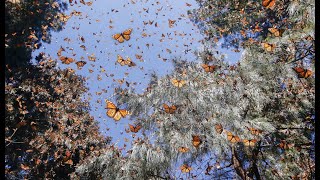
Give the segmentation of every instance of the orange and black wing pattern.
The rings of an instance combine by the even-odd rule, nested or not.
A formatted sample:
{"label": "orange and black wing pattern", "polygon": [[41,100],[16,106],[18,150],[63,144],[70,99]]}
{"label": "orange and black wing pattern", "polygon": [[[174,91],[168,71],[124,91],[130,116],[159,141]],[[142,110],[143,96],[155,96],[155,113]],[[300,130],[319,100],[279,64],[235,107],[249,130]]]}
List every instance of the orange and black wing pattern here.
{"label": "orange and black wing pattern", "polygon": [[243,144],[248,147],[254,147],[257,141],[256,139],[249,139],[251,140],[247,139],[243,139]]}
{"label": "orange and black wing pattern", "polygon": [[283,29],[272,28],[268,28],[268,31],[273,35],[276,37],[281,37],[283,33],[285,30]]}
{"label": "orange and black wing pattern", "polygon": [[185,147],[179,147],[178,150],[180,152],[185,153],[189,151],[189,148]]}
{"label": "orange and black wing pattern", "polygon": [[129,124],[130,131],[134,133],[136,133],[141,129],[141,125],[136,125],[136,126]]}
{"label": "orange and black wing pattern", "polygon": [[169,114],[173,114],[176,110],[178,108],[174,105],[170,106],[166,104],[163,104],[164,111]]}
{"label": "orange and black wing pattern", "polygon": [[126,40],[128,40],[126,41],[130,40],[130,36],[132,31],[132,29],[130,28],[121,33],[118,33],[113,35],[113,38],[119,42],[119,43],[123,43],[125,39]]}
{"label": "orange and black wing pattern", "polygon": [[118,121],[122,118],[123,118],[130,113],[128,111],[124,109],[120,109],[114,104],[110,101],[106,100],[106,109],[108,109],[107,111],[107,115],[111,118],[112,118],[117,121]]}
{"label": "orange and black wing pattern", "polygon": [[202,143],[202,141],[198,135],[192,135],[192,143],[194,147],[198,148]]}
{"label": "orange and black wing pattern", "polygon": [[240,140],[239,136],[233,135],[231,132],[227,132],[227,138],[231,143],[235,143],[240,142]]}
{"label": "orange and black wing pattern", "polygon": [[270,8],[270,9],[274,7],[275,3],[275,0],[263,0],[262,3],[262,5],[266,8]]}
{"label": "orange and black wing pattern", "polygon": [[202,67],[205,71],[206,72],[208,72],[213,73],[216,68],[216,66],[215,65],[211,65],[203,64],[201,65]]}
{"label": "orange and black wing pattern", "polygon": [[172,79],[171,81],[174,86],[181,88],[186,82],[187,81],[183,80]]}
{"label": "orange and black wing pattern", "polygon": [[305,78],[305,79],[311,76],[312,75],[312,71],[308,69],[305,69],[301,67],[294,67],[293,70],[297,73],[299,78]]}
{"label": "orange and black wing pattern", "polygon": [[188,164],[183,164],[180,168],[183,173],[189,173],[192,169],[192,167],[187,165]]}

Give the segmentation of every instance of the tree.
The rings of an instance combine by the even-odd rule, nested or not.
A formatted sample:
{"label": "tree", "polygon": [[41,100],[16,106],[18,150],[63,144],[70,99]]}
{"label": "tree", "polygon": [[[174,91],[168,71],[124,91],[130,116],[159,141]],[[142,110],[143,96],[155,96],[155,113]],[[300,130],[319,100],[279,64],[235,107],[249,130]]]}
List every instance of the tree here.
{"label": "tree", "polygon": [[[127,155],[119,158],[112,158],[111,151],[102,156],[94,158],[78,167],[76,171],[79,178],[88,178],[91,173],[96,173],[107,179],[111,177],[127,179],[160,179],[185,178],[208,179],[237,177],[243,179],[294,179],[298,178],[309,179],[315,179],[314,152],[314,81],[314,47],[313,42],[314,16],[314,1],[301,1],[299,5],[294,2],[285,2],[287,6],[277,7],[282,10],[274,14],[287,14],[288,21],[295,23],[293,28],[286,29],[282,35],[271,34],[257,40],[257,43],[250,43],[245,48],[240,61],[237,65],[230,65],[223,59],[223,55],[216,54],[210,45],[205,51],[198,53],[201,63],[189,62],[178,60],[174,61],[175,69],[171,74],[161,78],[153,76],[147,91],[143,94],[136,94],[133,89],[118,89],[118,103],[126,105],[136,123],[141,125],[145,135],[143,139],[136,139]],[[295,20],[307,18],[305,13],[311,16],[304,26],[300,26]],[[223,19],[231,22],[235,19],[231,16]],[[224,26],[236,27],[238,24],[228,23]],[[114,160],[109,163],[108,158]]]}
{"label": "tree", "polygon": [[35,67],[10,69],[7,65],[5,88],[6,108],[5,135],[6,151],[5,155],[6,165],[6,176],[8,179],[19,178],[68,178],[68,174],[72,173],[76,164],[80,162],[87,156],[99,154],[100,149],[104,148],[109,141],[99,134],[99,129],[97,124],[89,113],[88,102],[82,101],[81,96],[86,90],[83,84],[83,79],[75,75],[72,69],[60,70],[55,68],[56,61],[44,56],[45,59],[41,61],[39,65]]}

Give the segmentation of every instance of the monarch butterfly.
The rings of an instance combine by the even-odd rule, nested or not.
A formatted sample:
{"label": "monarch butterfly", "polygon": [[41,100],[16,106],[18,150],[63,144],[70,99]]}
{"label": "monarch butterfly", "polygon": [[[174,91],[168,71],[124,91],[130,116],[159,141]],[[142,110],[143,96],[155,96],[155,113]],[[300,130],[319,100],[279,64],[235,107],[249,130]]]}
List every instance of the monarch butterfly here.
{"label": "monarch butterfly", "polygon": [[244,139],[243,142],[245,146],[254,147],[256,142],[258,141],[255,139],[247,140],[249,139]]}
{"label": "monarch butterfly", "polygon": [[88,58],[90,61],[94,61],[95,63],[96,58],[94,54],[93,54],[89,56],[88,57]]}
{"label": "monarch butterfly", "polygon": [[130,131],[136,133],[141,129],[141,125],[134,126],[130,124],[129,123]]}
{"label": "monarch butterfly", "polygon": [[186,82],[187,81],[183,80],[172,79],[172,84],[177,87],[179,87],[179,88],[183,86]]}
{"label": "monarch butterfly", "polygon": [[130,66],[129,67],[135,66],[137,65],[133,62],[132,61],[129,57],[128,57],[126,61],[126,65]]}
{"label": "monarch butterfly", "polygon": [[221,124],[215,124],[215,128],[217,132],[217,133],[221,134],[223,130],[223,128]]}
{"label": "monarch butterfly", "polygon": [[61,60],[63,64],[69,64],[75,61],[73,58],[65,57],[66,56],[61,56],[59,59]]}
{"label": "monarch butterfly", "polygon": [[282,141],[278,144],[278,148],[279,147],[282,149],[288,149],[293,147],[294,145],[294,143],[290,143],[290,144],[285,141],[286,140],[280,140]]}
{"label": "monarch butterfly", "polygon": [[163,104],[164,111],[167,113],[172,114],[176,111],[177,107],[174,105],[171,106],[171,107],[166,104]]}
{"label": "monarch butterfly", "polygon": [[187,165],[188,164],[183,164],[180,168],[182,172],[187,173],[191,171],[192,169],[193,168]]}
{"label": "monarch butterfly", "polygon": [[203,64],[201,65],[202,67],[205,71],[206,72],[211,72],[211,73],[215,70],[216,66],[215,65],[211,65]]}
{"label": "monarch butterfly", "polygon": [[275,48],[276,47],[275,44],[265,43],[261,43],[264,49],[269,52],[272,52]]}
{"label": "monarch butterfly", "polygon": [[117,121],[118,121],[122,118],[120,117],[124,117],[130,113],[128,111],[124,109],[120,109],[110,101],[106,100],[105,99],[106,103],[106,109],[108,109],[107,114],[110,118],[112,118]]}
{"label": "monarch butterfly", "polygon": [[202,141],[198,135],[192,135],[192,139],[193,137],[192,142],[193,146],[197,148],[198,147],[201,145]]}
{"label": "monarch butterfly", "polygon": [[78,61],[77,63],[76,61],[77,68],[80,69],[87,63],[84,61]]}
{"label": "monarch butterfly", "polygon": [[176,21],[177,20],[172,20],[168,19],[169,24],[169,28],[172,28]]}
{"label": "monarch butterfly", "polygon": [[119,34],[119,33],[113,35],[113,38],[119,42],[119,43],[123,43],[125,39],[126,40],[128,40],[126,41],[130,40],[130,35],[132,31],[132,28],[130,28],[128,29],[123,32]]}
{"label": "monarch butterfly", "polygon": [[282,36],[282,35],[285,30],[283,29],[272,28],[268,28],[268,31],[276,37]]}
{"label": "monarch butterfly", "polygon": [[126,60],[121,57],[123,56],[118,55],[117,58],[117,62],[122,66],[126,65],[127,61]]}
{"label": "monarch butterfly", "polygon": [[239,137],[234,135],[230,132],[227,132],[227,139],[232,143],[240,142],[240,138]]}
{"label": "monarch butterfly", "polygon": [[294,67],[293,70],[297,73],[299,78],[305,78],[305,79],[311,76],[312,75],[312,71],[308,69],[305,69],[301,67]]}
{"label": "monarch butterfly", "polygon": [[128,65],[130,67],[135,66],[137,65],[133,62],[132,61],[128,56],[127,60],[123,59],[123,57],[119,55],[118,54],[117,61],[121,66]]}
{"label": "monarch butterfly", "polygon": [[275,5],[275,0],[263,0],[262,5],[267,8],[271,8],[270,9]]}
{"label": "monarch butterfly", "polygon": [[189,151],[189,148],[185,147],[179,147],[178,150],[180,152],[185,153]]}
{"label": "monarch butterfly", "polygon": [[251,130],[251,134],[254,135],[258,135],[262,133],[262,130],[257,129],[253,128],[251,128],[247,127],[250,132]]}

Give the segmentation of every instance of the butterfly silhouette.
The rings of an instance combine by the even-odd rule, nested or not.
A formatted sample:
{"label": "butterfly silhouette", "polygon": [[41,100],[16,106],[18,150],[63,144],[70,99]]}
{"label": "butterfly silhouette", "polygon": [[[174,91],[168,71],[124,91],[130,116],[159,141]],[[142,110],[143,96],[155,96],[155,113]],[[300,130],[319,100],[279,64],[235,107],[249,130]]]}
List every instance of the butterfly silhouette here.
{"label": "butterfly silhouette", "polygon": [[124,109],[120,109],[114,104],[110,101],[106,100],[105,99],[106,103],[106,109],[108,109],[107,111],[107,115],[111,118],[112,118],[117,121],[118,121],[122,118],[129,114],[129,112],[128,111]]}
{"label": "butterfly silhouette", "polygon": [[132,31],[132,28],[130,28],[126,30],[121,33],[114,34],[113,37],[113,38],[119,42],[119,43],[123,43],[125,39],[126,40],[128,41],[130,40],[130,36]]}

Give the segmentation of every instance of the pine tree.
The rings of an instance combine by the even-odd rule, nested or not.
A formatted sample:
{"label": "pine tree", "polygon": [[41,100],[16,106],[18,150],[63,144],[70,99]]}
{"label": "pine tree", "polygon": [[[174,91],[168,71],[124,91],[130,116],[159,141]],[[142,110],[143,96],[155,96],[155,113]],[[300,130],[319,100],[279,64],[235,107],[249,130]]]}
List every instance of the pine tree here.
{"label": "pine tree", "polygon": [[[145,132],[144,138],[135,140],[132,144],[132,148],[127,155],[113,158],[113,151],[108,151],[102,156],[93,158],[77,168],[77,175],[81,178],[89,178],[90,173],[100,174],[103,179],[113,178],[120,179],[173,179],[177,178],[214,179],[222,178],[259,179],[314,179],[315,166],[314,161],[314,91],[314,33],[314,1],[286,2],[279,1],[275,14],[287,14],[288,22],[294,22],[292,28],[288,28],[280,35],[269,34],[254,43],[250,43],[245,47],[238,65],[229,65],[222,56],[209,46],[202,52],[197,53],[201,63],[174,60],[175,69],[172,73],[164,77],[153,75],[147,91],[142,94],[135,93],[133,89],[118,89],[118,104],[127,104],[127,109],[132,113],[131,118],[141,125]],[[211,24],[205,22],[206,27],[212,30]],[[224,19],[233,22],[232,16]],[[231,23],[223,25],[238,26]],[[302,24],[297,19],[306,21]],[[267,13],[273,12],[268,9]],[[283,3],[287,5],[281,7]]]}

